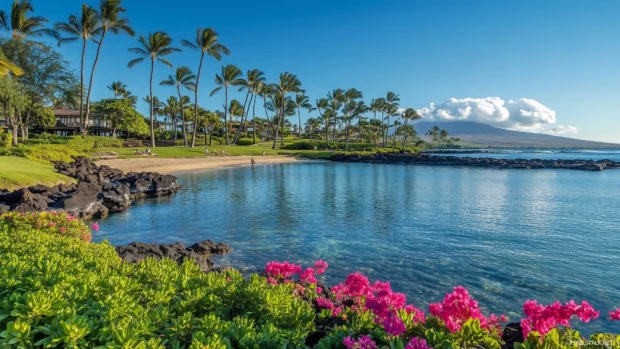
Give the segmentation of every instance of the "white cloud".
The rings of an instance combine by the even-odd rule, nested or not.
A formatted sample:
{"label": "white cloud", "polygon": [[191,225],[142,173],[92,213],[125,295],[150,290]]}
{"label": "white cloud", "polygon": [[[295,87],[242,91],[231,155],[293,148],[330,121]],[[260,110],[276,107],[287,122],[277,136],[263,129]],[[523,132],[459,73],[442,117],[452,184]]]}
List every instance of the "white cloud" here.
{"label": "white cloud", "polygon": [[557,126],[552,128],[544,132],[544,133],[554,135],[572,134],[576,134],[580,131],[577,127],[569,125],[566,126],[560,125]]}
{"label": "white cloud", "polygon": [[[524,98],[506,101],[498,97],[487,97],[485,98],[451,98],[446,102],[438,104],[431,103],[429,107],[422,108],[418,112],[425,118],[441,121],[473,121],[488,124],[502,128],[534,132],[546,132],[550,126],[556,123],[556,111],[535,100]],[[573,127],[571,131],[565,130],[563,132],[570,132],[577,129]]]}

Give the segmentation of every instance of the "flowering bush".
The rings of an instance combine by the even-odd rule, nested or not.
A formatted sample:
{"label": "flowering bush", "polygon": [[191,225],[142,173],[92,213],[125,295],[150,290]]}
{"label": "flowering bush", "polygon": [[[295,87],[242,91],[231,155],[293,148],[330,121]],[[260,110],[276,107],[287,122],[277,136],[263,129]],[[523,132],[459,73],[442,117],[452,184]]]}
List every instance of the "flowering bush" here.
{"label": "flowering bush", "polygon": [[[270,262],[263,276],[255,274],[248,279],[232,268],[219,272],[203,273],[193,262],[187,261],[180,265],[173,261],[148,258],[136,264],[123,263],[109,243],[90,243],[90,230],[82,222],[64,214],[10,214],[0,216],[0,348],[221,348],[296,348],[337,349],[387,348],[391,349],[472,348],[500,349],[503,343],[498,322],[506,320],[493,315],[485,316],[467,290],[458,286],[440,302],[431,305],[429,316],[413,305],[406,305],[406,295],[393,291],[389,283],[377,281],[372,283],[361,273],[352,273],[343,282],[330,289],[319,284],[316,278],[327,270],[327,263],[318,261],[308,268],[285,262]],[[515,343],[515,349],[554,349],[571,348],[586,340],[569,327],[572,316],[587,322],[600,314],[586,302],[544,305],[529,300],[524,307],[525,318],[521,321],[529,330],[523,343]],[[594,334],[589,340],[610,344],[605,348],[620,349],[620,335]],[[620,317],[620,309],[609,311],[610,320]],[[587,349],[599,347],[585,345]]]}

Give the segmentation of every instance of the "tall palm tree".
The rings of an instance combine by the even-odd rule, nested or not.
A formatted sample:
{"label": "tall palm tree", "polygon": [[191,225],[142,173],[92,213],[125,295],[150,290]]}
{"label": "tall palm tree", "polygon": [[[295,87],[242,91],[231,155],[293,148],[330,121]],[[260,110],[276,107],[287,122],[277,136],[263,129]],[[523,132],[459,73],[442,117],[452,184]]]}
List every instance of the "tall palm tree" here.
{"label": "tall palm tree", "polygon": [[268,140],[271,136],[271,120],[269,117],[267,110],[267,98],[272,95],[272,88],[270,84],[262,83],[257,86],[258,90],[257,92],[258,96],[262,97],[267,123],[267,138]]}
{"label": "tall palm tree", "polygon": [[182,40],[181,42],[183,46],[195,49],[199,49],[201,53],[196,79],[195,98],[195,111],[194,109],[195,119],[191,147],[195,147],[195,140],[197,131],[198,109],[198,96],[199,84],[204,57],[207,55],[219,61],[221,60],[222,54],[229,55],[230,53],[228,48],[218,42],[218,34],[214,29],[210,28],[205,29],[199,28],[196,34],[196,38],[194,43],[187,40]]}
{"label": "tall palm tree", "polygon": [[384,138],[384,147],[386,146],[389,129],[390,116],[396,113],[398,105],[400,100],[399,95],[392,92],[388,92],[384,104],[384,110],[387,115],[387,127],[385,131]]}
{"label": "tall palm tree", "polygon": [[310,104],[309,99],[305,94],[305,91],[301,91],[300,93],[296,94],[294,101],[297,109],[299,125],[298,132],[298,138],[301,139],[301,122],[300,109],[303,108],[309,110],[307,111],[312,111],[313,109],[312,105]]}
{"label": "tall palm tree", "polygon": [[333,132],[332,141],[335,142],[337,141],[336,136],[336,129],[338,116],[338,112],[343,105],[345,100],[344,91],[341,89],[336,89],[331,92],[328,92],[327,101],[328,99],[328,106],[333,122]]}
{"label": "tall palm tree", "polygon": [[[284,127],[284,122],[287,115],[286,110],[287,107],[290,107],[291,103],[288,103],[285,96],[289,93],[296,93],[301,91],[301,83],[297,76],[288,72],[280,74],[279,80],[278,84],[272,84],[273,90],[277,97],[281,98],[282,100],[281,106],[280,121],[283,133]],[[278,128],[276,128],[275,136],[273,145],[271,149],[276,149],[278,133]],[[284,134],[282,134],[281,145],[282,147],[284,144]]]}
{"label": "tall palm tree", "polygon": [[225,125],[225,129],[226,145],[230,145],[229,138],[229,127],[227,117],[228,111],[228,90],[229,86],[238,86],[243,83],[242,74],[241,70],[234,65],[230,64],[221,67],[221,73],[216,74],[215,82],[218,86],[209,94],[212,96],[223,88],[225,89],[225,109],[224,113]]}
{"label": "tall palm tree", "polygon": [[126,85],[120,81],[112,81],[111,85],[110,85],[106,87],[114,93],[114,98],[116,98],[119,96],[123,96],[124,92],[126,92],[127,86],[128,85]]}
{"label": "tall palm tree", "polygon": [[[149,33],[148,40],[142,35],[140,35],[139,43],[141,44],[141,47],[130,48],[129,52],[139,55],[140,57],[132,60],[128,63],[128,67],[131,68],[137,64],[143,62],[147,58],[151,59],[150,82],[150,97],[153,98],[153,80],[155,61],[160,62],[171,68],[172,68],[172,64],[167,59],[161,58],[176,52],[181,52],[181,50],[171,46],[172,40],[167,33],[159,31],[161,32]],[[154,119],[153,108],[151,104],[150,113],[151,147],[155,147]]]}
{"label": "tall palm tree", "polygon": [[[247,89],[246,97],[243,106],[243,113],[241,123],[243,127],[245,133],[247,130],[247,120],[249,113],[250,107],[255,96],[255,93],[258,88],[258,85],[265,82],[264,72],[263,72],[258,69],[247,70],[247,79],[241,79],[243,81],[239,90],[241,91]],[[232,144],[236,144],[240,136],[240,132],[238,132],[235,137]],[[248,104],[248,96],[250,99]]]}
{"label": "tall palm tree", "polygon": [[74,42],[80,39],[82,40],[81,67],[80,70],[80,119],[81,123],[80,130],[82,134],[87,134],[89,125],[88,118],[84,116],[84,68],[86,48],[89,40],[95,41],[95,37],[101,33],[102,27],[97,19],[98,17],[97,11],[91,6],[83,4],[80,16],[70,15],[67,23],[59,22],[55,24],[55,30],[59,33],[63,33],[69,35],[66,37],[59,37],[58,44]]}
{"label": "tall palm tree", "polygon": [[98,14],[96,12],[100,35],[97,41],[98,44],[96,54],[92,68],[87,91],[85,120],[88,121],[90,114],[90,101],[94,77],[102,46],[107,33],[118,34],[125,33],[133,37],[135,34],[133,30],[129,25],[129,20],[123,17],[127,10],[121,6],[121,0],[102,0]]}
{"label": "tall palm tree", "polygon": [[138,99],[138,97],[132,94],[132,92],[126,89],[125,89],[121,91],[121,97],[133,106],[135,107]]}
{"label": "tall palm tree", "polygon": [[[411,120],[416,120],[422,118],[419,114],[415,109],[411,108],[407,108],[402,114],[402,118],[404,119],[404,126],[407,127],[408,125],[408,121]],[[403,150],[405,147],[408,132],[404,132],[403,145]]]}
{"label": "tall palm tree", "polygon": [[3,11],[1,21],[4,22],[3,26],[12,31],[13,38],[24,38],[30,36],[40,37],[45,35],[54,36],[57,34],[52,30],[44,28],[44,23],[48,22],[48,20],[41,16],[36,16],[30,17],[28,12],[33,12],[34,8],[30,0],[14,0],[11,8],[10,19],[8,21],[6,15]]}
{"label": "tall palm tree", "polygon": [[[181,94],[181,87],[185,88],[191,91],[195,90],[196,86],[195,82],[196,76],[192,73],[191,69],[185,66],[181,66],[176,69],[175,75],[169,75],[168,79],[162,81],[159,85],[166,86],[175,86],[180,100],[182,99]],[[187,138],[186,129],[187,128],[183,127],[183,136],[184,146],[188,147],[187,146]],[[184,126],[186,124],[185,115],[183,107],[181,110],[181,119]],[[197,123],[196,119],[194,122]]]}
{"label": "tall palm tree", "polygon": [[[320,117],[319,119],[323,121],[325,126],[325,130],[329,130],[328,129],[329,125],[329,118],[328,116],[324,114],[323,110],[325,110],[328,106],[328,100],[324,98],[320,98],[315,101],[315,108],[319,113]],[[327,131],[326,132],[326,136],[325,141],[328,141],[327,135]]]}

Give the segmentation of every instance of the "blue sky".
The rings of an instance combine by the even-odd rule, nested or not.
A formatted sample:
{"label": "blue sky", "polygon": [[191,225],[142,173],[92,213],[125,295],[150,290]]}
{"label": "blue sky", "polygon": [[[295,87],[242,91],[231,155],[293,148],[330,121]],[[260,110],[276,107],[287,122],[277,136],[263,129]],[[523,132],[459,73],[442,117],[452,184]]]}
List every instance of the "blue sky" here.
{"label": "blue sky", "polygon": [[[221,40],[232,52],[220,62],[207,59],[203,72],[200,105],[210,109],[221,108],[224,95],[207,96],[214,87],[214,76],[222,64],[235,64],[244,71],[256,68],[263,70],[270,81],[275,81],[280,72],[288,71],[298,75],[312,102],[333,89],[354,87],[362,91],[366,100],[383,96],[390,90],[400,94],[402,107],[425,108],[428,116],[440,117],[446,113],[433,112],[429,107],[432,101],[452,115],[465,113],[467,118],[476,120],[477,111],[486,112],[488,105],[478,98],[498,97],[505,101],[526,98],[541,104],[517,103],[507,112],[519,114],[519,106],[527,105],[524,116],[542,117],[543,122],[533,121],[534,125],[506,123],[506,110],[490,111],[485,120],[497,126],[544,131],[558,126],[578,128],[580,132],[566,136],[588,139],[620,142],[620,114],[617,109],[620,95],[620,1],[610,0],[584,1],[558,0],[412,0],[270,1],[124,0],[128,16],[136,32],[146,34],[160,29],[168,32],[180,48],[180,39],[193,39],[197,27],[213,27],[219,32]],[[94,99],[113,96],[106,88],[113,80],[122,80],[133,93],[141,97],[148,94],[149,63],[129,69],[125,66],[133,56],[126,49],[137,45],[137,39],[126,36],[107,37],[95,80]],[[53,22],[67,19],[70,13],[77,14],[83,1],[75,0],[51,1],[33,0],[36,14],[46,16]],[[198,52],[186,50],[169,58],[176,65],[186,65],[195,70],[199,59]],[[72,44],[59,48],[75,68],[79,68],[80,44]],[[175,93],[172,88],[155,86],[155,94],[162,100]],[[160,81],[173,71],[163,65],[157,65],[155,81]],[[95,45],[88,46],[88,66],[92,61]],[[147,105],[141,102],[139,109],[147,115]],[[473,114],[467,112],[463,106],[473,107]],[[98,0],[88,0],[91,5],[98,5]],[[443,105],[450,97],[458,100]],[[554,111],[555,122],[548,117]]]}

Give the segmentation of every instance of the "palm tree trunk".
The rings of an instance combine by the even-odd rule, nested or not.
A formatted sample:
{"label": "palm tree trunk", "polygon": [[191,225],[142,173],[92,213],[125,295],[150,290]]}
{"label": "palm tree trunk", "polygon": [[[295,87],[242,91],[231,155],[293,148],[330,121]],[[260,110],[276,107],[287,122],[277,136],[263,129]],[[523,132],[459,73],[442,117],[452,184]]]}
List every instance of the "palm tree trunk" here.
{"label": "palm tree trunk", "polygon": [[151,147],[155,148],[156,146],[155,142],[154,123],[154,118],[153,97],[153,85],[154,63],[154,59],[152,59],[152,63],[150,77],[150,93],[150,120],[151,142]]}
{"label": "palm tree trunk", "polygon": [[[283,105],[282,109],[281,120],[281,147],[284,146],[284,127],[285,123],[284,110],[284,105]],[[284,101],[282,102],[284,103]]]}
{"label": "palm tree trunk", "polygon": [[250,91],[249,87],[245,98],[245,99],[243,107],[243,112],[241,116],[241,120],[237,134],[236,134],[232,144],[235,145],[236,145],[241,133],[241,128],[243,127],[245,133],[244,118],[245,114],[246,116],[246,106],[247,104]]}
{"label": "palm tree trunk", "polygon": [[[250,96],[250,97],[247,110],[247,114],[245,118],[245,122],[247,126],[247,123],[249,115],[249,111],[251,106],[254,99],[254,94],[253,92]],[[247,127],[244,127],[244,138],[247,138]]]}
{"label": "palm tree trunk", "polygon": [[187,141],[186,126],[186,122],[184,114],[184,107],[182,103],[182,97],[180,92],[180,88],[178,85],[177,88],[180,104],[181,113],[182,125],[182,132],[184,144],[185,147],[187,147]]}
{"label": "palm tree trunk", "polygon": [[84,70],[85,54],[87,43],[87,39],[83,39],[83,44],[81,60],[80,83],[80,121],[82,125],[80,131],[84,136],[87,132],[87,128],[88,124],[84,117],[83,111],[84,105]]}
{"label": "palm tree trunk", "polygon": [[224,117],[225,123],[225,129],[226,145],[229,145],[229,131],[227,115],[228,111],[228,86],[225,86],[225,107],[224,105],[225,113]]}
{"label": "palm tree trunk", "polygon": [[332,141],[335,142],[336,142],[336,128],[337,122],[336,117],[335,115],[334,120],[333,132]]}
{"label": "palm tree trunk", "polygon": [[[198,95],[199,83],[204,56],[204,52],[203,52],[200,60],[199,67],[196,78],[195,87],[195,103],[194,109],[195,115],[193,131],[193,135],[191,143],[191,145],[192,149],[195,145],[195,141],[197,132],[198,122]],[[206,133],[205,135],[205,144],[206,142]]]}
{"label": "palm tree trunk", "polygon": [[[101,48],[107,31],[104,29],[102,33],[102,35],[99,42],[93,66],[91,73],[87,94],[86,101],[86,113],[85,118],[86,122],[88,122],[90,114],[90,101],[92,88],[94,77],[95,72],[99,57]],[[116,94],[115,97],[116,99]]]}
{"label": "palm tree trunk", "polygon": [[173,137],[175,145],[176,145],[177,135],[178,128],[177,127],[177,120],[176,116],[171,115],[171,118],[173,126],[173,130],[174,134]]}
{"label": "palm tree trunk", "polygon": [[267,111],[266,104],[266,99],[267,98],[263,97],[264,108],[266,116],[267,122],[268,122],[267,127],[267,138],[271,137],[271,122]]}
{"label": "palm tree trunk", "polygon": [[298,123],[299,121],[298,128],[298,139],[301,139],[301,120],[300,113],[300,109],[298,106],[297,110],[298,108]]}
{"label": "palm tree trunk", "polygon": [[256,113],[255,115],[256,99],[257,99],[255,95],[253,106],[253,143],[256,144]]}
{"label": "palm tree trunk", "polygon": [[278,120],[278,125],[275,125],[275,134],[273,142],[272,149],[274,149],[275,150],[277,146],[277,142],[279,127],[279,122]]}

